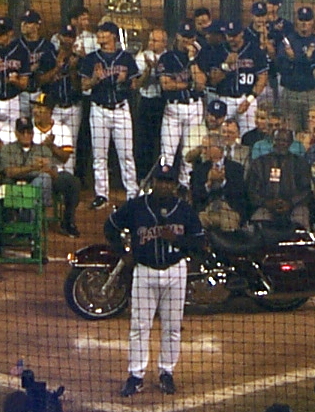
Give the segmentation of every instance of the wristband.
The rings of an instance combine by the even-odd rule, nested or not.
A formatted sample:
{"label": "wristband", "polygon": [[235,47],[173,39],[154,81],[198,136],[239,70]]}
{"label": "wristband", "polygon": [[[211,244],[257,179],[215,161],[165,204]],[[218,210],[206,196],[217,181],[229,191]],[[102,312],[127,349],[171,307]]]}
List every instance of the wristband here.
{"label": "wristband", "polygon": [[251,94],[247,96],[246,99],[249,104],[251,104],[255,99],[255,98],[254,94]]}
{"label": "wristband", "polygon": [[222,71],[227,72],[231,71],[230,70],[229,65],[226,63],[222,63],[220,67],[221,67]]}
{"label": "wristband", "polygon": [[195,56],[191,56],[190,58],[189,56],[189,62],[193,62],[195,60]]}

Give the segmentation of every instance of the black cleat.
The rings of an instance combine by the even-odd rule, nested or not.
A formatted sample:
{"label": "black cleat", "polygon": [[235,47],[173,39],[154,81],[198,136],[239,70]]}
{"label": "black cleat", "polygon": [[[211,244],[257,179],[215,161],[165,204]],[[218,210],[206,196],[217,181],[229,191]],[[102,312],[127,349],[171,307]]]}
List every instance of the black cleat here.
{"label": "black cleat", "polygon": [[80,237],[80,233],[77,228],[75,224],[71,223],[67,223],[63,222],[61,225],[61,233],[72,238],[76,238]]}
{"label": "black cleat", "polygon": [[136,376],[131,375],[127,380],[122,390],[121,391],[121,396],[126,397],[128,397],[134,395],[134,394],[142,391],[143,389],[143,379],[135,377]]}
{"label": "black cleat", "polygon": [[163,372],[160,376],[160,388],[162,392],[162,393],[169,394],[173,394],[176,392],[176,388],[174,383],[173,376],[170,374],[166,372]]}
{"label": "black cleat", "polygon": [[105,207],[108,201],[106,198],[107,197],[100,196],[96,196],[92,203],[91,202],[90,209],[98,210],[101,209]]}

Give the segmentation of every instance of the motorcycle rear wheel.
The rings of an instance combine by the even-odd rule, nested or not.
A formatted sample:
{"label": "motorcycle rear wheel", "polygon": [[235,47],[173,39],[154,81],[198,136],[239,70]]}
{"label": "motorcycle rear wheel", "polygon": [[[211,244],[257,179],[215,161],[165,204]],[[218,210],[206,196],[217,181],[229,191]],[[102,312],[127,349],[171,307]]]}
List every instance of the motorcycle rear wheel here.
{"label": "motorcycle rear wheel", "polygon": [[64,293],[67,304],[75,313],[88,320],[97,320],[106,319],[117,315],[123,311],[128,305],[128,295],[129,295],[127,282],[121,279],[122,274],[117,275],[114,283],[109,291],[104,294],[101,293],[101,289],[108,277],[109,268],[87,267],[89,268],[73,268],[66,279],[64,286]]}
{"label": "motorcycle rear wheel", "polygon": [[294,310],[300,307],[306,303],[308,299],[309,298],[303,298],[281,299],[272,299],[256,298],[258,299],[254,299],[256,303],[257,304],[261,307],[270,311],[274,312],[287,311]]}

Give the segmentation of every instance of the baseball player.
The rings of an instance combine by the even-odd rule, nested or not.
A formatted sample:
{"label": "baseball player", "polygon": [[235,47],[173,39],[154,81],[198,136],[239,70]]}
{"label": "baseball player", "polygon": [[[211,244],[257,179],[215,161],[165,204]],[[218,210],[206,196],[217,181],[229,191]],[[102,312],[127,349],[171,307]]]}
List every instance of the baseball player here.
{"label": "baseball player", "polygon": [[113,138],[120,163],[122,180],[127,193],[127,199],[135,197],[138,191],[135,164],[133,156],[133,138],[132,123],[128,99],[131,89],[136,87],[135,81],[138,76],[138,68],[132,56],[127,52],[118,48],[116,44],[119,37],[119,30],[116,24],[107,21],[98,27],[97,36],[101,49],[89,54],[83,61],[81,72],[82,78],[82,90],[91,90],[91,104],[90,123],[91,127],[95,189],[96,196],[91,205],[91,209],[99,209],[104,207],[109,199],[108,163],[108,151],[110,138]]}
{"label": "baseball player", "polygon": [[[174,49],[163,54],[158,62],[157,73],[159,77],[162,90],[166,103],[162,122],[161,137],[161,153],[165,158],[166,164],[173,165],[176,153],[179,146],[186,146],[186,142],[189,136],[190,128],[196,126],[202,122],[203,114],[203,104],[201,99],[206,81],[205,69],[207,66],[206,55],[202,53],[194,45],[196,37],[195,29],[191,21],[187,20],[182,23],[178,29],[176,37],[176,45]],[[184,196],[189,187],[189,174],[191,170],[191,165],[180,155],[180,167],[179,176],[180,190]]]}
{"label": "baseball player", "polygon": [[228,105],[227,117],[235,117],[238,121],[242,135],[247,131],[255,127],[254,117],[257,106],[256,98],[262,92],[266,85],[267,81],[268,66],[266,53],[252,43],[244,41],[244,34],[240,22],[229,21],[226,26],[225,31],[227,42],[219,46],[212,62],[213,66],[210,71],[210,78],[213,84],[216,85],[216,91],[220,99]]}
{"label": "baseball player", "polygon": [[45,53],[54,51],[54,46],[46,39],[40,36],[41,20],[41,16],[35,10],[29,9],[23,14],[21,21],[21,36],[16,41],[17,44],[27,52],[31,73],[29,80],[27,89],[20,94],[20,104],[21,114],[24,116],[30,116],[31,113],[30,100],[35,100],[40,93],[38,82],[36,77],[40,59],[43,54]]}
{"label": "baseball player", "polygon": [[13,23],[8,17],[0,17],[0,129],[8,122],[14,125],[16,120],[20,115],[20,106],[19,95],[21,91],[26,89],[28,84],[28,78],[30,74],[30,69],[28,56],[26,51],[15,42],[12,42],[13,32]]}
{"label": "baseball player", "polygon": [[[161,392],[172,395],[176,390],[172,374],[180,353],[181,326],[185,297],[187,270],[185,258],[190,251],[199,251],[202,247],[204,237],[199,219],[190,205],[173,195],[176,185],[174,169],[166,165],[158,165],[154,172],[153,187],[152,193],[131,200],[126,203],[116,212],[111,214],[104,227],[106,236],[118,253],[123,251],[120,234],[124,228],[128,228],[131,234],[132,256],[135,265],[133,273],[132,298],[131,325],[129,338],[130,348],[128,369],[131,374],[121,392],[124,397],[131,396],[143,389],[143,379],[148,362],[149,354],[149,337],[155,314],[158,308],[162,325],[161,348],[158,363]],[[130,254],[122,256],[125,262],[130,262]]]}

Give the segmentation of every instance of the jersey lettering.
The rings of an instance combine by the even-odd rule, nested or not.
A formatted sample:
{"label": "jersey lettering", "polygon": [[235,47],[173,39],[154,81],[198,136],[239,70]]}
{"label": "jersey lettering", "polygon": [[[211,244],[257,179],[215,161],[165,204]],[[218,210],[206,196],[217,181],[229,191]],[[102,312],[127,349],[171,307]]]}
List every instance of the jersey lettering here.
{"label": "jersey lettering", "polygon": [[0,71],[4,71],[9,69],[10,70],[19,70],[21,67],[21,61],[12,59],[13,60],[4,60],[0,59]]}
{"label": "jersey lettering", "polygon": [[255,77],[253,73],[240,73],[239,76],[239,83],[242,85],[253,85],[255,80]]}
{"label": "jersey lettering", "polygon": [[144,245],[148,242],[154,239],[161,237],[161,232],[163,228],[167,228],[171,230],[175,235],[184,235],[184,225],[182,224],[172,224],[168,225],[162,225],[151,227],[147,227],[143,226],[138,228],[137,233],[140,238],[139,243],[140,245]]}

